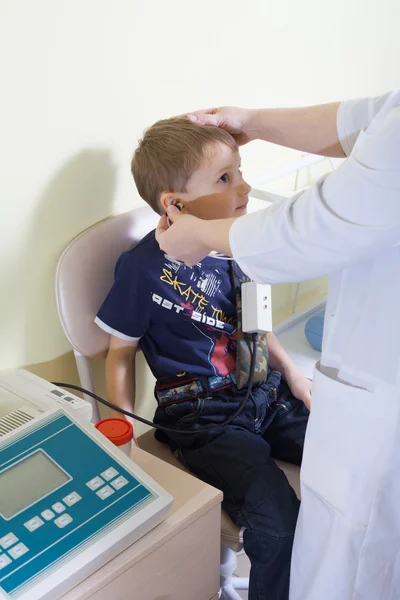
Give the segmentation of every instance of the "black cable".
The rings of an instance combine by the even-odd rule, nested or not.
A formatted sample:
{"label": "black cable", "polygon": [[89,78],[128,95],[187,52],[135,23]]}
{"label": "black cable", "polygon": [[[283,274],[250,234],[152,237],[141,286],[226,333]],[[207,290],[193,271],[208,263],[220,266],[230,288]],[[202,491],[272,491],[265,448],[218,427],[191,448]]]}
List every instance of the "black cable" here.
{"label": "black cable", "polygon": [[248,385],[246,394],[237,411],[227,419],[220,424],[203,427],[197,430],[185,430],[174,428],[170,428],[156,424],[117,406],[105,400],[96,394],[82,387],[72,384],[60,382],[52,382],[52,385],[63,388],[79,391],[92,397],[102,404],[136,420],[157,429],[168,432],[183,434],[192,434],[197,433],[202,430],[211,430],[216,427],[221,427],[229,424],[242,412],[250,396],[251,391],[254,378],[256,358],[256,348],[258,333],[252,333],[252,340],[253,344]]}

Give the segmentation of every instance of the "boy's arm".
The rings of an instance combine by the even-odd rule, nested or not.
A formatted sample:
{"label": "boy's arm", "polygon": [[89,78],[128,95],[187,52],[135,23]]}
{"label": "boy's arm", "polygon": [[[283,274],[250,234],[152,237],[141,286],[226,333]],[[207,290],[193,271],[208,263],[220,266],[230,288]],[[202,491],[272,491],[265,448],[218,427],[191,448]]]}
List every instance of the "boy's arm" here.
{"label": "boy's arm", "polygon": [[305,377],[298,368],[273,333],[267,333],[268,347],[269,356],[268,357],[268,366],[275,370],[281,372],[289,387],[293,395],[304,402],[308,409],[310,408],[312,382]]}
{"label": "boy's arm", "polygon": [[[111,335],[109,348],[106,360],[106,381],[107,397],[108,401],[128,411],[132,412],[134,407],[135,399],[135,359],[137,351],[139,345],[139,341],[125,341],[115,336]],[[115,418],[125,418],[134,425],[134,420],[110,408],[110,417]]]}

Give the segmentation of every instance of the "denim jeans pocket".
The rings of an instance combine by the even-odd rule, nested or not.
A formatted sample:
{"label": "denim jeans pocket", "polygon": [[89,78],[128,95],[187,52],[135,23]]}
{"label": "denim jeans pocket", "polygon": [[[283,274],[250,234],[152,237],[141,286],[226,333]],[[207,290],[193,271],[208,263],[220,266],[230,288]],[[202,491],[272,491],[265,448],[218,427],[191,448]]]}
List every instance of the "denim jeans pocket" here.
{"label": "denim jeans pocket", "polygon": [[281,390],[275,389],[275,400],[273,404],[272,403],[272,408],[275,408],[275,421],[286,417],[291,410],[296,406],[294,405],[300,401],[293,397],[289,390],[289,388],[285,393],[280,393]]}
{"label": "denim jeans pocket", "polygon": [[203,410],[204,406],[204,398],[198,398],[194,400],[178,403],[173,404],[165,407],[165,411],[167,415],[173,418],[174,422],[181,424],[195,421],[201,414]]}

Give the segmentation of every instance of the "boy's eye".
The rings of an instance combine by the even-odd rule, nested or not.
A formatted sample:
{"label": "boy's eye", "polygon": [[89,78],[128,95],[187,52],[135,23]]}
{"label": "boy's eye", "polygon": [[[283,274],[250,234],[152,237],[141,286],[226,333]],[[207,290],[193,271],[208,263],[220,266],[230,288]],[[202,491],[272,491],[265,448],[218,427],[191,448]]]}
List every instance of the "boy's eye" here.
{"label": "boy's eye", "polygon": [[220,181],[224,183],[227,183],[229,181],[229,177],[227,173],[226,173],[222,175],[219,180]]}

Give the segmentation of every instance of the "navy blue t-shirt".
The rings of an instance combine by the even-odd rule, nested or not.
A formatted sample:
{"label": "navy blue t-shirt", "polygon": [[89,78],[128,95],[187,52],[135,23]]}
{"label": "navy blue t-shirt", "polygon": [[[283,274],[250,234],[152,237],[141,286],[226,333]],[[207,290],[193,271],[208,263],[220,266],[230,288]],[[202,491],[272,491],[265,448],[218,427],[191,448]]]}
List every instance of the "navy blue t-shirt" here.
{"label": "navy blue t-shirt", "polygon": [[203,376],[226,375],[236,370],[236,308],[235,295],[229,272],[229,261],[207,257],[195,267],[187,267],[182,263],[171,259],[161,251],[153,231],[134,247],[121,255],[116,266],[114,283],[98,313],[96,323],[108,332],[127,341],[140,339],[140,344],[150,368],[157,379],[174,376],[185,372]]}

